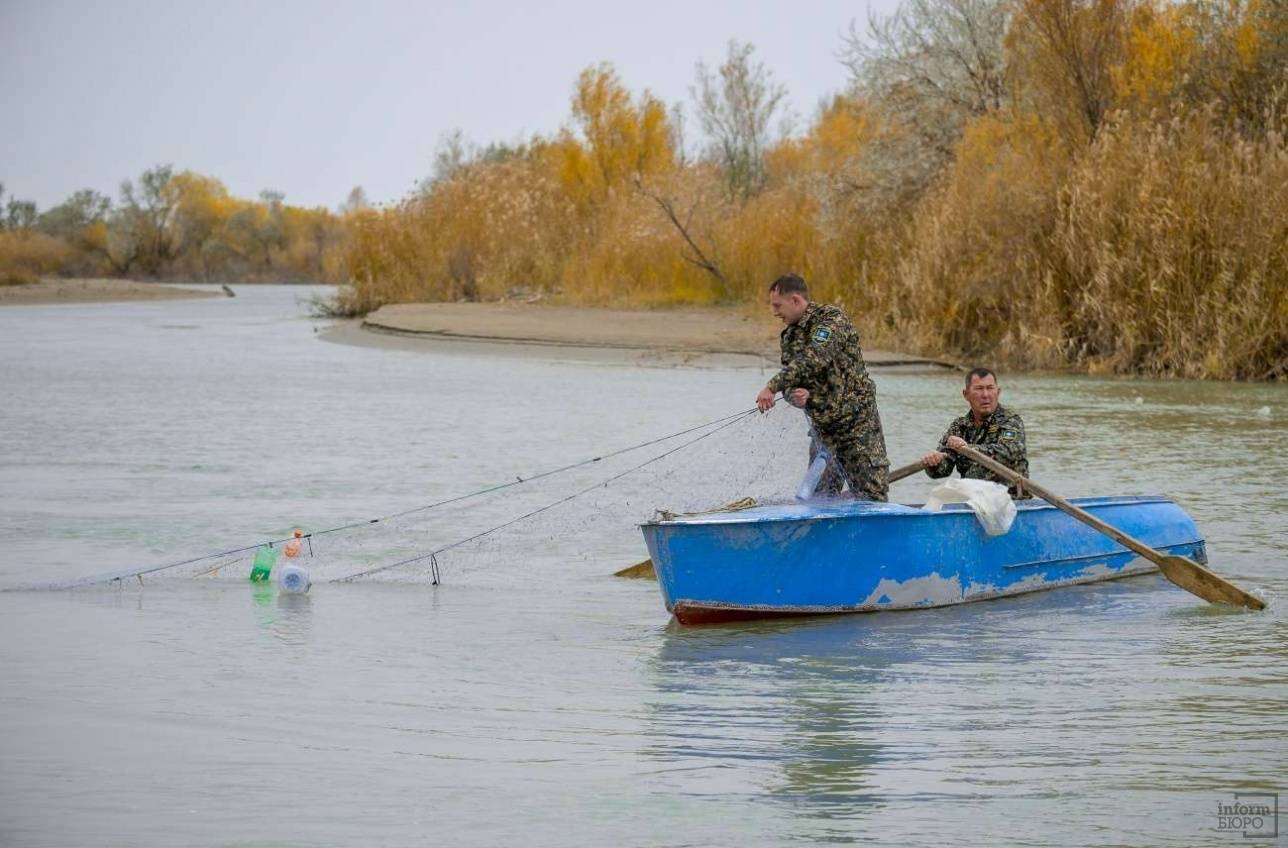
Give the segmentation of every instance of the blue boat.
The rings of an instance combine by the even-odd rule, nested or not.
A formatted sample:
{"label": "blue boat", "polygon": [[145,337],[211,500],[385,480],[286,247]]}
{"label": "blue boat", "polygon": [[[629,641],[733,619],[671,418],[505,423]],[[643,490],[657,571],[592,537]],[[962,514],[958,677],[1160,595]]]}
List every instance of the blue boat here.
{"label": "blue boat", "polygon": [[[1017,514],[1009,533],[989,537],[965,504],[948,504],[938,513],[906,505],[852,501],[768,505],[737,511],[678,516],[641,525],[667,609],[684,625],[761,618],[939,607],[1157,571],[1158,567],[1042,500],[1017,501]],[[1079,498],[1071,502],[1160,551],[1207,562],[1205,542],[1192,518],[1169,498],[1150,496]]]}

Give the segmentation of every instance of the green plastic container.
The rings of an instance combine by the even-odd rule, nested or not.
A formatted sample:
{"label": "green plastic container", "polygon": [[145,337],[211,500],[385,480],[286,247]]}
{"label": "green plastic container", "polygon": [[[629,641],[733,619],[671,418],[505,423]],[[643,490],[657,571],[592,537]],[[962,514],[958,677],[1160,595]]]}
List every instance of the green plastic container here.
{"label": "green plastic container", "polygon": [[272,569],[276,561],[277,555],[276,550],[267,546],[258,549],[255,556],[253,565],[249,578],[251,582],[263,582],[268,580]]}

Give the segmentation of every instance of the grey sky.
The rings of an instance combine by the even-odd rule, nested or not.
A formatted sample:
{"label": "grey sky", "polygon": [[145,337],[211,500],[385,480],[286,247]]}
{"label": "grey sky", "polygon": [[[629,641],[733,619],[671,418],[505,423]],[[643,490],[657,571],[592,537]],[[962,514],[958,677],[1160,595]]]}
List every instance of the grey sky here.
{"label": "grey sky", "polygon": [[455,3],[371,2],[327,5],[307,2],[59,2],[55,0],[0,0],[0,179],[10,193],[49,207],[81,187],[115,195],[121,180],[162,162],[221,178],[234,194],[252,197],[265,187],[284,191],[290,204],[336,206],[359,183],[375,203],[396,200],[429,173],[434,149],[442,135],[458,127],[474,142],[511,141],[555,131],[568,120],[570,95],[578,72],[595,62],[610,61],[633,92],[647,88],[667,102],[688,101],[696,60],[718,65],[731,37],[756,44],[759,56],[787,88],[796,114],[808,118],[821,98],[846,86],[846,73],[835,57],[851,20],[866,21],[869,5],[887,14],[897,1],[715,2],[664,0],[626,4],[587,0]]}

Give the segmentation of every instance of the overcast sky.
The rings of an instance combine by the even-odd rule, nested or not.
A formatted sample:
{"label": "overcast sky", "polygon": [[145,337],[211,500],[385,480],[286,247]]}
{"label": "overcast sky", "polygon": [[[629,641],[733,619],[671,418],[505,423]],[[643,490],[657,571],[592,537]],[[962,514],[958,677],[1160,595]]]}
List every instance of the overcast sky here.
{"label": "overcast sky", "polygon": [[254,196],[263,188],[282,190],[291,204],[336,207],[356,184],[364,187],[373,203],[397,200],[430,172],[434,149],[444,134],[458,128],[478,144],[552,133],[568,121],[570,94],[579,71],[596,62],[611,61],[632,92],[647,88],[667,102],[688,101],[696,60],[718,66],[731,38],[756,44],[758,55],[788,89],[792,107],[802,121],[812,115],[820,99],[845,87],[848,75],[836,57],[852,19],[865,23],[870,5],[883,14],[895,9],[896,0],[757,2],[559,0],[499,3],[369,2],[329,4],[296,0],[248,2],[0,0],[0,179],[10,194],[35,200],[43,211],[79,188],[93,188],[115,197],[120,181],[161,162],[218,177],[238,196]]}

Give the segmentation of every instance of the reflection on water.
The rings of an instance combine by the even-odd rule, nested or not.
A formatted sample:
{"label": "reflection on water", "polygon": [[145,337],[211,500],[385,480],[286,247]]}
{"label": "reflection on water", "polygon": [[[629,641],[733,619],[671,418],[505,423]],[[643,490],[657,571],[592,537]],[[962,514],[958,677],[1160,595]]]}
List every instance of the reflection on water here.
{"label": "reflection on water", "polygon": [[[1230,845],[1211,816],[1221,792],[1285,791],[1288,721],[1288,572],[1281,541],[1288,532],[1288,387],[1002,375],[1003,399],[1026,416],[1035,477],[1065,495],[1166,493],[1179,499],[1206,533],[1212,566],[1271,601],[1262,615],[1206,607],[1155,575],[946,609],[690,629],[669,624],[654,584],[607,576],[642,557],[635,522],[657,507],[730,500],[779,477],[792,483],[803,468],[803,445],[782,444],[782,411],[749,421],[630,485],[608,487],[444,558],[442,587],[413,571],[400,583],[330,585],[325,578],[458,539],[549,501],[552,491],[514,492],[316,546],[311,593],[299,597],[234,578],[243,561],[201,580],[152,580],[87,591],[0,596],[0,844],[183,844],[569,844]],[[0,432],[16,434],[0,443],[0,586],[109,571],[230,547],[225,543],[387,514],[746,409],[765,375],[753,371],[644,368],[361,349],[320,343],[292,288],[244,287],[237,298],[160,304],[0,309]],[[875,372],[892,460],[898,465],[931,446],[961,405],[958,375]],[[896,498],[917,502],[930,485],[919,477],[897,485]],[[570,492],[608,474],[598,467],[565,485]]]}
{"label": "reflection on water", "polygon": [[[657,746],[648,753],[666,761],[678,757],[759,757],[770,761],[782,774],[770,787],[771,797],[790,803],[808,802],[820,816],[855,817],[883,799],[872,793],[872,769],[881,754],[872,728],[880,726],[882,717],[871,697],[871,688],[898,659],[869,643],[870,628],[856,626],[853,619],[835,619],[694,630],[671,626],[655,661],[658,689],[674,699],[655,704]],[[739,738],[727,745],[695,746],[694,727],[708,722],[720,730],[747,724],[774,732],[753,751],[745,750]],[[724,711],[710,712],[709,701],[724,677],[734,689]],[[748,685],[762,687],[759,694],[744,691]],[[707,742],[720,740],[707,734]]]}
{"label": "reflection on water", "polygon": [[[649,704],[646,756],[673,765],[677,789],[685,790],[694,764],[756,770],[758,787],[740,789],[759,803],[777,803],[808,841],[937,844],[986,842],[1000,834],[1021,842],[1076,842],[1097,809],[1122,810],[1132,792],[1151,809],[1172,811],[1156,820],[1138,820],[1115,832],[1136,834],[1132,844],[1193,843],[1206,823],[1198,811],[1229,787],[1274,791],[1284,776],[1283,710],[1288,689],[1282,619],[1195,606],[1171,593],[1159,609],[1160,577],[1149,577],[950,609],[708,628],[668,627],[649,668],[657,693]],[[1241,647],[1223,651],[1223,639]]]}

